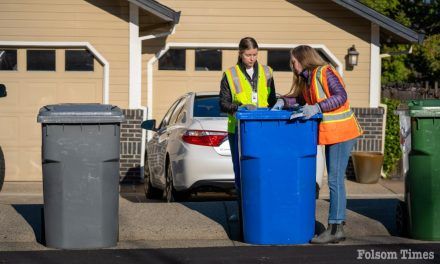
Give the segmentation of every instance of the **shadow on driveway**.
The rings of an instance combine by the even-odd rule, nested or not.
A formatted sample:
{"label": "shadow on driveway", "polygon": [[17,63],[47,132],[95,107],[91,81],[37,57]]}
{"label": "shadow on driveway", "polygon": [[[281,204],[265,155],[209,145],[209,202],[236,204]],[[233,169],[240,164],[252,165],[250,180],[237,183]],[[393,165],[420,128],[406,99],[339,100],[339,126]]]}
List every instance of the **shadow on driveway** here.
{"label": "shadow on driveway", "polygon": [[43,208],[44,208],[43,204],[13,204],[12,206],[27,222],[34,232],[37,242],[45,246],[44,239],[44,213]]}
{"label": "shadow on driveway", "polygon": [[355,212],[364,216],[375,220],[383,224],[383,225],[392,236],[398,236],[396,225],[396,209],[399,199],[347,199],[347,209]]}

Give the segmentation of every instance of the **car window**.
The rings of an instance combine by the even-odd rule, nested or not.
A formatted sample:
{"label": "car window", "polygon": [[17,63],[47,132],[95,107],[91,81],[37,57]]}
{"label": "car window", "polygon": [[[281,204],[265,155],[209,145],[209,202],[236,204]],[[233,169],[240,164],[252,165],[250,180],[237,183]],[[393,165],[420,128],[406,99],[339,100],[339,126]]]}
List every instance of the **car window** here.
{"label": "car window", "polygon": [[162,129],[168,125],[170,118],[174,110],[177,105],[182,99],[181,97],[179,100],[175,101],[171,107],[169,109],[162,120],[160,125],[159,128],[160,129]]}
{"label": "car window", "polygon": [[227,114],[220,111],[219,100],[219,96],[217,95],[211,95],[207,96],[196,96],[195,100],[194,101],[194,105],[193,116],[196,117],[223,117],[227,116]]}
{"label": "car window", "polygon": [[174,110],[172,116],[171,116],[169,124],[171,125],[175,124],[178,119],[179,118],[177,118],[184,107],[184,106],[186,102],[187,97],[184,97],[177,105]]}

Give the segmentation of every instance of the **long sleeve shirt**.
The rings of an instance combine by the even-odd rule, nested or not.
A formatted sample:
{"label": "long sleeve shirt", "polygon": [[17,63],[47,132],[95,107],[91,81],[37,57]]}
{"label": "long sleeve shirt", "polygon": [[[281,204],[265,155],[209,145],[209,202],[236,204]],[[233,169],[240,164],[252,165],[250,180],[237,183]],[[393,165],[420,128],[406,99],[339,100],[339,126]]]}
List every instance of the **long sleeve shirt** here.
{"label": "long sleeve shirt", "polygon": [[[330,95],[328,98],[318,103],[319,107],[320,107],[322,112],[328,112],[338,108],[344,104],[347,100],[347,94],[343,86],[336,75],[328,68],[326,72],[327,76],[327,82]],[[305,100],[301,94],[298,98],[284,98],[287,106],[292,106],[296,103],[301,105],[305,104]],[[305,70],[299,75],[306,80],[307,85],[306,89],[310,89],[310,81],[311,73],[307,70]]]}

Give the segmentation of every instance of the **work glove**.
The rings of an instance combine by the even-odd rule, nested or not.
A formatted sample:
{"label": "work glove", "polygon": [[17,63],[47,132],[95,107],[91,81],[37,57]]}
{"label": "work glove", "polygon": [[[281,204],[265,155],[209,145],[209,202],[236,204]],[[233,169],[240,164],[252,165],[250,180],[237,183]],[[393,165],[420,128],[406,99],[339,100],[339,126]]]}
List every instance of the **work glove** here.
{"label": "work glove", "polygon": [[304,119],[309,119],[315,115],[322,112],[318,104],[310,105],[306,104],[301,108],[300,109],[304,115]]}
{"label": "work glove", "polygon": [[282,110],[284,106],[284,99],[280,98],[279,98],[275,104],[271,109],[271,111],[278,110]]}
{"label": "work glove", "polygon": [[243,108],[247,110],[255,110],[258,108],[254,105],[252,104],[245,104],[247,105],[242,105],[241,108]]}

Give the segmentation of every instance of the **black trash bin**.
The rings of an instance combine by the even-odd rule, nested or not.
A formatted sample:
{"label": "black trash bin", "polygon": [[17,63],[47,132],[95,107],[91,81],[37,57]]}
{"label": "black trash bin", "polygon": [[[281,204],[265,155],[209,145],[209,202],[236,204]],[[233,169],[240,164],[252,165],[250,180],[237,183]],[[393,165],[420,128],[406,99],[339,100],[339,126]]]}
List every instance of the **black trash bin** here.
{"label": "black trash bin", "polygon": [[88,249],[110,247],[117,245],[118,231],[118,202],[120,135],[120,123],[124,121],[124,116],[119,108],[111,105],[93,104],[61,104],[46,106],[40,109],[37,121],[42,124],[42,154],[45,233],[46,246],[63,249]]}

